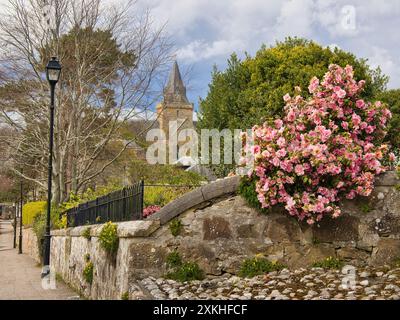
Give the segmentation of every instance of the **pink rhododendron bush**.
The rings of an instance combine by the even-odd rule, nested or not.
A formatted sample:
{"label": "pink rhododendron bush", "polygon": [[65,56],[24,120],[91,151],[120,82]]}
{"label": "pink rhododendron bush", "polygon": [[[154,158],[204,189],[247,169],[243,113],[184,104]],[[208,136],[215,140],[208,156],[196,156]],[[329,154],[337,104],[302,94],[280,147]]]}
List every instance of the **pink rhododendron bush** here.
{"label": "pink rhododendron bush", "polygon": [[305,100],[300,94],[300,88],[295,88],[299,95],[292,97],[287,95],[283,98],[286,104],[284,109],[285,117],[253,128],[253,145],[249,147],[255,162],[246,179],[251,182],[259,203],[264,209],[281,203],[290,214],[311,224],[321,220],[326,215],[336,218],[342,214],[337,202],[343,198],[352,199],[358,196],[369,196],[373,190],[375,177],[388,169],[383,164],[395,160],[387,145],[380,143],[385,135],[386,124],[391,117],[389,109],[380,102],[370,103],[359,98],[366,81],[356,82],[353,77],[353,68],[347,65],[344,69],[337,65],[331,65],[322,81],[315,77],[310,82],[309,90],[312,96]]}

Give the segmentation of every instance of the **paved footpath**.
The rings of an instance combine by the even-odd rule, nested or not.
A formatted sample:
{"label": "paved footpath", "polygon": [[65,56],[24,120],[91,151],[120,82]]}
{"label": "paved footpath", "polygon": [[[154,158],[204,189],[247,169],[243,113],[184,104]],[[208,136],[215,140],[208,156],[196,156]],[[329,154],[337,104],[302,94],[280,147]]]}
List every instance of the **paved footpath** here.
{"label": "paved footpath", "polygon": [[61,300],[70,299],[78,295],[63,283],[57,282],[56,290],[46,290],[42,288],[41,273],[41,267],[37,265],[34,259],[25,254],[18,254],[18,250],[13,248],[13,229],[10,221],[0,220],[0,300]]}

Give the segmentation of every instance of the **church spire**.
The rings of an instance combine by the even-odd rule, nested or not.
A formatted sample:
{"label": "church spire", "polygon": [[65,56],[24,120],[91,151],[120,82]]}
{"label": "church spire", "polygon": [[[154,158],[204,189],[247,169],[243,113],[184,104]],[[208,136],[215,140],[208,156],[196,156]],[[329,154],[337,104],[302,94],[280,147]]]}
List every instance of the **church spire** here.
{"label": "church spire", "polygon": [[169,103],[189,103],[186,94],[186,88],[183,83],[179,68],[177,62],[175,61],[172,69],[170,75],[168,83],[164,91],[164,102]]}

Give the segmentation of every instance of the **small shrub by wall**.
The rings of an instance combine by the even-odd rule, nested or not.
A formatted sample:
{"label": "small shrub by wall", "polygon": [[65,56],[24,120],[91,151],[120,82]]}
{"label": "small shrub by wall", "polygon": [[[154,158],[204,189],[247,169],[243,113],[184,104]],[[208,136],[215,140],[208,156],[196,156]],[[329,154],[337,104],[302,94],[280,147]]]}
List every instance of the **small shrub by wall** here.
{"label": "small shrub by wall", "polygon": [[32,226],[35,217],[46,210],[46,201],[38,201],[36,202],[30,202],[26,203],[23,207],[23,217],[22,221],[24,226]]}

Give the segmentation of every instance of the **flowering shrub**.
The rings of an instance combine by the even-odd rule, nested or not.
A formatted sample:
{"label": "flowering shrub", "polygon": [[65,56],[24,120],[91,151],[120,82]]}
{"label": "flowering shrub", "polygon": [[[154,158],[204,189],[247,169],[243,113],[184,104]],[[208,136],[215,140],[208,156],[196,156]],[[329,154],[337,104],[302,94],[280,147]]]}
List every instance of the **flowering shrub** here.
{"label": "flowering shrub", "polygon": [[254,145],[247,147],[254,158],[255,166],[248,173],[248,182],[254,182],[257,199],[263,209],[282,203],[291,216],[295,216],[312,224],[322,219],[326,214],[336,218],[342,213],[337,203],[342,197],[353,200],[357,195],[366,196],[370,195],[373,189],[375,176],[385,171],[384,161],[395,161],[395,154],[389,153],[388,145],[380,144],[385,135],[386,124],[391,117],[389,109],[380,102],[369,103],[359,98],[366,81],[356,82],[353,78],[353,68],[347,65],[344,69],[337,65],[331,65],[322,82],[315,76],[310,83],[309,90],[312,95],[307,101],[300,95],[301,89],[296,87],[297,96],[284,95],[285,115],[283,119],[278,119],[252,129]]}
{"label": "flowering shrub", "polygon": [[156,205],[152,205],[147,207],[143,210],[143,217],[146,218],[151,215],[157,212],[161,209],[161,207]]}

